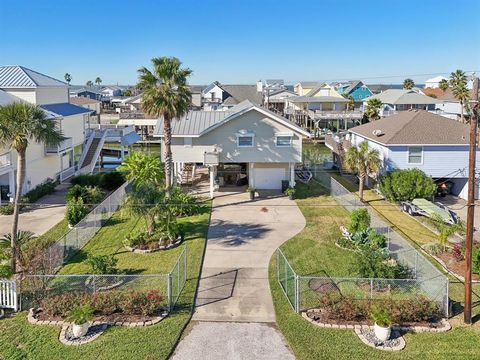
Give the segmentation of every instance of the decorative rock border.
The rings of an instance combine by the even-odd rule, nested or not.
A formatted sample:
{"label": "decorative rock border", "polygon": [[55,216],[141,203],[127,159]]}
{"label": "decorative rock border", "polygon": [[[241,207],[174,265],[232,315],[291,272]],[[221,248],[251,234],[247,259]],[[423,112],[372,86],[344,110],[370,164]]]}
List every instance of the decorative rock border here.
{"label": "decorative rock border", "polygon": [[[105,291],[113,289],[118,287],[122,285],[125,281],[126,280],[121,278],[120,280],[110,285],[103,286],[99,286],[95,285],[95,291]],[[88,288],[94,287],[91,283],[95,277],[96,276],[89,276],[85,281],[85,286]],[[97,279],[101,279],[103,277],[98,275]],[[110,275],[115,277],[115,274]],[[120,276],[122,275],[117,275]]]}
{"label": "decorative rock border", "polygon": [[61,330],[59,337],[59,340],[62,344],[70,346],[76,346],[85,344],[93,341],[99,337],[109,326],[106,324],[101,324],[97,325],[91,325],[88,330],[87,334],[84,336],[79,338],[75,338],[72,333],[71,326],[69,325],[64,325]]}
{"label": "decorative rock border", "polygon": [[[441,259],[435,255],[427,252],[426,250],[422,249],[424,251],[437,261],[442,267],[446,272],[460,280],[460,281],[465,282],[465,278],[462,276],[449,269],[445,262]],[[472,283],[480,283],[480,280],[473,280],[472,278]]]}
{"label": "decorative rock border", "polygon": [[405,341],[403,337],[398,330],[392,330],[390,339],[384,342],[379,341],[376,337],[373,329],[355,329],[355,332],[362,342],[367,345],[376,349],[387,351],[400,351],[404,349],[406,345]]}
{"label": "decorative rock border", "polygon": [[[445,332],[451,330],[451,324],[445,319],[443,319],[438,323],[442,325],[440,327],[418,326],[393,326],[392,330],[403,332],[419,333],[426,332]],[[312,319],[307,315],[307,311],[302,312],[302,317],[311,323],[322,328],[343,329],[362,330],[373,329],[373,327],[369,325],[351,324],[334,324],[318,322]],[[319,309],[311,309],[310,312],[319,312]]]}
{"label": "decorative rock border", "polygon": [[160,251],[164,250],[168,250],[175,247],[179,246],[183,241],[183,240],[180,236],[176,241],[166,246],[159,246],[158,248],[154,249],[139,249],[125,245],[124,246],[128,251],[139,254],[146,254]]}
{"label": "decorative rock border", "polygon": [[[138,327],[144,327],[154,325],[158,323],[168,316],[168,311],[162,311],[161,315],[154,318],[150,320],[135,322],[131,322],[113,321],[109,322],[101,321],[96,321],[92,322],[92,326],[100,325],[115,326]],[[35,310],[32,308],[30,308],[27,317],[27,319],[30,324],[39,325],[68,326],[71,324],[69,322],[61,320],[55,321],[41,320],[35,319]]]}

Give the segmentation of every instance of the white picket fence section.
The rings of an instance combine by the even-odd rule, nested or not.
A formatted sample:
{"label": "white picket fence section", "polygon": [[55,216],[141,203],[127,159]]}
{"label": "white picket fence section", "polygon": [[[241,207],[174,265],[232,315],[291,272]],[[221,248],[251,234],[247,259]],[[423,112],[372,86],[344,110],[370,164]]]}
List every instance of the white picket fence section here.
{"label": "white picket fence section", "polygon": [[17,295],[16,282],[8,280],[0,280],[0,308],[4,308],[13,309],[14,311],[18,311]]}

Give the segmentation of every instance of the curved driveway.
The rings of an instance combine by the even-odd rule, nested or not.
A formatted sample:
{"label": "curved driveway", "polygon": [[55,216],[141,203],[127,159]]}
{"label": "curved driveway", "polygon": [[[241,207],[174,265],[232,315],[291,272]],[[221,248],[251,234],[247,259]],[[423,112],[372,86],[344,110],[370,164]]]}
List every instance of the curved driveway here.
{"label": "curved driveway", "polygon": [[254,202],[248,201],[248,193],[225,191],[217,193],[214,201],[207,241],[206,251],[193,319],[201,321],[262,322],[275,322],[275,316],[268,278],[268,267],[271,256],[280,245],[301,231],[306,224],[305,219],[295,202],[278,193],[263,191]]}

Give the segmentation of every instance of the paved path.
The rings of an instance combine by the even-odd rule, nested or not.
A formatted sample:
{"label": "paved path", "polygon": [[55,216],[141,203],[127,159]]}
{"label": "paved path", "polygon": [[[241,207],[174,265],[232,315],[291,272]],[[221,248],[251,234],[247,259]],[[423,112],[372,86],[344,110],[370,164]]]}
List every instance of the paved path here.
{"label": "paved path", "polygon": [[200,322],[194,326],[190,333],[180,342],[175,353],[171,360],[251,360],[255,359],[270,360],[291,360],[295,359],[287,347],[281,335],[272,327],[266,324],[252,323],[224,323]]}
{"label": "paved path", "polygon": [[[45,196],[35,203],[30,210],[21,213],[19,219],[19,229],[31,231],[38,236],[44,233],[63,219],[66,210],[65,201],[65,195],[70,183],[58,185],[55,192]],[[13,216],[4,216],[0,215],[0,236],[7,233],[10,233],[13,219]]]}
{"label": "paved path", "polygon": [[281,244],[301,231],[305,225],[305,220],[295,202],[278,193],[266,192],[260,193],[261,197],[252,202],[248,201],[248,194],[244,192],[219,192],[214,199],[206,250],[193,319],[200,321],[218,321],[275,322],[275,316],[268,278],[268,267],[270,259],[274,252]]}

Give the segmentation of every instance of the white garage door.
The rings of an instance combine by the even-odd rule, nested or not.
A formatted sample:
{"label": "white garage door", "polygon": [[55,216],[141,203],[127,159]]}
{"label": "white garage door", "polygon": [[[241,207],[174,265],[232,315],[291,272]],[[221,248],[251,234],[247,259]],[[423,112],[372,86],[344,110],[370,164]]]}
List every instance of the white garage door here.
{"label": "white garage door", "polygon": [[253,168],[255,189],[281,189],[281,184],[282,180],[285,180],[285,168]]}

